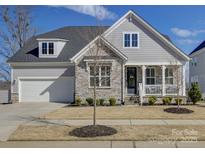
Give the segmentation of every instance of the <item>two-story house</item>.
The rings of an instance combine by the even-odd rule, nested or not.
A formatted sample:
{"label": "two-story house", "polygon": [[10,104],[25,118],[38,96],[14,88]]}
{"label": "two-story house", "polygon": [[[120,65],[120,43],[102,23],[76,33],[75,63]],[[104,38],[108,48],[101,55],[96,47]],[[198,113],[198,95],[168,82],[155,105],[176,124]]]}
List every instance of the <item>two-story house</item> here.
{"label": "two-story house", "polygon": [[[93,69],[93,61],[98,62],[96,79],[97,91],[97,97],[108,99],[114,96],[120,104],[131,97],[140,97],[141,102],[145,101],[147,96],[154,95],[158,97],[171,96],[176,96],[177,90],[176,80],[180,80],[180,96],[185,96],[186,91],[185,78],[185,64],[189,61],[189,57],[174,45],[167,36],[163,35],[144,20],[133,11],[129,11],[110,27],[104,26],[79,26],[65,27],[46,33],[38,35],[28,40],[24,47],[22,48],[12,57],[8,61],[12,68],[11,73],[11,94],[13,102],[74,102],[75,96],[79,96],[84,100],[88,97],[93,97],[94,74]],[[180,78],[175,79],[176,70],[180,70]],[[97,42],[101,43],[100,48]]]}

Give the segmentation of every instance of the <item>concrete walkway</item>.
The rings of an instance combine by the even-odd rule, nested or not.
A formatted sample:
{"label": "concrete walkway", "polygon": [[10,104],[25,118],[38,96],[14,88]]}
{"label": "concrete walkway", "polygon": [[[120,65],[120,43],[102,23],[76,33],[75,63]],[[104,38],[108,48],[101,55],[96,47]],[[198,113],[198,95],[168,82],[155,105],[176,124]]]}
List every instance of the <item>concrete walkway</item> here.
{"label": "concrete walkway", "polygon": [[153,142],[135,141],[21,141],[17,142],[0,142],[0,148],[205,148],[205,143],[204,141],[194,142],[170,142],[172,143],[166,142]]}
{"label": "concrete walkway", "polygon": [[12,104],[0,105],[0,141],[6,141],[11,134],[12,133],[17,129],[19,125],[32,121],[36,119],[35,117],[43,114],[48,113],[55,110],[60,108],[66,105],[67,104],[53,103],[15,103],[17,104]]}
{"label": "concrete walkway", "polygon": [[[136,120],[132,119],[130,120],[97,120],[97,124],[102,125],[205,125],[205,120]],[[68,125],[75,126],[90,125],[92,124],[92,120],[46,120],[36,119],[32,121],[26,123],[26,125]]]}

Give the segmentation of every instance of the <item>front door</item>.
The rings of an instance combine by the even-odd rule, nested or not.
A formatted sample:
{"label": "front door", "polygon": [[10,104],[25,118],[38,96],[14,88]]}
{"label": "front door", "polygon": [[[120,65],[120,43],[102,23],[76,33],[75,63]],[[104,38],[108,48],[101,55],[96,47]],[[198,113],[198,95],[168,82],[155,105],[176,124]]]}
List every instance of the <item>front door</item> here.
{"label": "front door", "polygon": [[137,83],[136,74],[136,67],[128,67],[127,70],[127,93],[130,94],[136,94],[137,89],[136,84],[137,86],[136,81]]}

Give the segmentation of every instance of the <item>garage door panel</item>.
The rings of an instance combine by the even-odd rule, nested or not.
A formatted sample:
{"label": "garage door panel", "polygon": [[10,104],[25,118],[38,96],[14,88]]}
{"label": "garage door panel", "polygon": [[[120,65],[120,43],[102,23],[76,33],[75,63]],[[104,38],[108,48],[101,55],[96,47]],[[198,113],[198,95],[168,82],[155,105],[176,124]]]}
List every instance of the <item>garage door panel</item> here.
{"label": "garage door panel", "polygon": [[20,80],[20,101],[23,102],[71,102],[73,101],[74,91],[74,79],[70,77],[62,77],[64,78],[52,79],[28,79]]}

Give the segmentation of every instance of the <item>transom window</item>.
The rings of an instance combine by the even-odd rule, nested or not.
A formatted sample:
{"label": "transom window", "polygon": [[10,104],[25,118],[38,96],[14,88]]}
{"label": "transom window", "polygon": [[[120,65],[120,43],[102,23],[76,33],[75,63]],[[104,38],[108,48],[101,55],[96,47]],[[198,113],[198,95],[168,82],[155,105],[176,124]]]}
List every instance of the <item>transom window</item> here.
{"label": "transom window", "polygon": [[149,85],[154,85],[156,81],[155,73],[155,69],[153,68],[147,68],[146,71],[146,84]]}
{"label": "transom window", "polygon": [[139,37],[138,33],[124,33],[124,40],[123,44],[124,42],[124,47],[129,48],[135,48],[139,47]]}
{"label": "transom window", "polygon": [[173,84],[173,78],[174,80],[173,73],[173,68],[166,68],[165,71],[165,83],[168,84]]}
{"label": "transom window", "polygon": [[42,45],[42,54],[45,55],[50,54],[48,55],[53,55],[54,53],[54,43],[52,42],[43,42]]}
{"label": "transom window", "polygon": [[[110,87],[110,82],[111,66],[109,65],[103,65],[101,66],[96,66],[96,87]],[[92,66],[89,66],[90,70],[90,87],[93,87],[94,85],[94,66],[90,65]]]}

